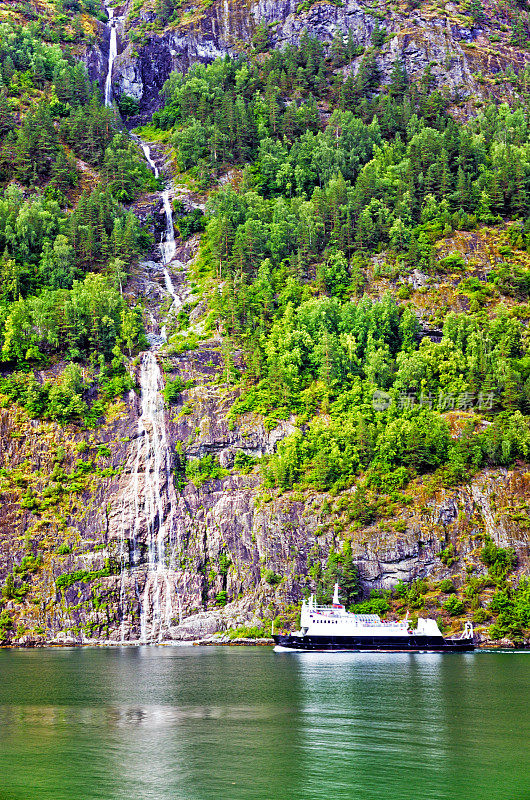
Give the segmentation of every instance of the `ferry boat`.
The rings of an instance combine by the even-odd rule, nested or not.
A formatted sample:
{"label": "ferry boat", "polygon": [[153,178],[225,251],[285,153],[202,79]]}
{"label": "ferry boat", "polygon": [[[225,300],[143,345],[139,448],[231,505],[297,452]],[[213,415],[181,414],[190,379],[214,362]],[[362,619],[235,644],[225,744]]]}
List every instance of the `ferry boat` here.
{"label": "ferry boat", "polygon": [[339,600],[339,586],[335,584],[332,606],[317,606],[314,595],[302,603],[300,630],[289,634],[272,634],[276,643],[275,651],[378,651],[401,652],[459,652],[474,650],[473,632],[472,623],[466,622],[464,631],[458,637],[444,638],[435,620],[419,618],[415,630],[408,620],[384,622],[375,614],[362,614],[348,613]]}

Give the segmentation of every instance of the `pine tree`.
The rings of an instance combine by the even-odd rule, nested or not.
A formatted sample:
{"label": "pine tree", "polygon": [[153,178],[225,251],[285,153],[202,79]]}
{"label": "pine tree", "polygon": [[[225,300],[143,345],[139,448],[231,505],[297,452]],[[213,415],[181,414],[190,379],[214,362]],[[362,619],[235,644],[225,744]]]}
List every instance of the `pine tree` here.
{"label": "pine tree", "polygon": [[378,27],[380,26],[377,20],[376,24],[372,32],[371,39],[372,45],[377,48],[381,47],[384,45],[386,38],[386,29]]}
{"label": "pine tree", "polygon": [[522,16],[518,15],[515,21],[512,25],[512,30],[509,43],[513,46],[525,48],[528,44],[528,35]]}
{"label": "pine tree", "polygon": [[340,91],[340,102],[342,110],[354,110],[356,103],[358,94],[356,85],[352,74],[350,73],[342,85]]}
{"label": "pine tree", "polygon": [[526,217],[528,210],[528,199],[526,189],[526,185],[524,168],[519,159],[517,159],[515,165],[515,191],[512,203],[514,210],[518,217],[522,218]]}
{"label": "pine tree", "polygon": [[11,112],[10,106],[6,95],[4,91],[0,91],[0,136],[3,136],[13,129],[15,124],[13,115]]}
{"label": "pine tree", "polygon": [[484,24],[487,20],[481,0],[470,0],[468,11],[472,18],[475,24],[480,25]]}
{"label": "pine tree", "polygon": [[33,149],[27,134],[24,130],[20,130],[17,137],[15,147],[15,164],[17,177],[22,183],[27,185],[31,180],[34,172]]}
{"label": "pine tree", "polygon": [[2,74],[4,85],[8,86],[11,82],[15,73],[15,67],[12,59],[10,55],[7,55],[2,64]]}
{"label": "pine tree", "polygon": [[336,67],[342,66],[345,62],[346,50],[344,44],[344,40],[342,32],[338,29],[336,29],[331,44],[332,64]]}
{"label": "pine tree", "polygon": [[343,603],[348,607],[353,603],[359,594],[360,588],[359,571],[353,560],[351,542],[347,539],[344,543],[341,558],[341,575],[340,582],[341,586]]}
{"label": "pine tree", "polygon": [[14,577],[12,573],[8,573],[4,585],[2,589],[2,595],[4,599],[8,600],[14,598],[15,594],[15,588]]}
{"label": "pine tree", "polygon": [[351,62],[358,54],[358,46],[356,45],[352,29],[348,29],[348,34],[346,48],[346,57],[348,62]]}
{"label": "pine tree", "polygon": [[174,4],[173,0],[156,0],[156,10],[157,20],[160,26],[162,27],[166,25],[173,13],[174,9]]}
{"label": "pine tree", "polygon": [[262,53],[267,51],[269,46],[269,39],[267,26],[263,23],[259,23],[256,27],[256,29],[252,37],[252,43],[254,48],[258,53]]}
{"label": "pine tree", "polygon": [[409,82],[407,73],[404,65],[401,59],[397,58],[394,62],[390,78],[389,91],[390,95],[402,99],[408,87]]}
{"label": "pine tree", "polygon": [[82,22],[82,18],[81,14],[76,14],[74,18],[73,27],[75,36],[78,41],[84,38],[85,33]]}
{"label": "pine tree", "polygon": [[288,141],[292,141],[295,135],[296,116],[294,104],[290,103],[287,107],[283,116],[282,123],[282,131],[283,135]]}

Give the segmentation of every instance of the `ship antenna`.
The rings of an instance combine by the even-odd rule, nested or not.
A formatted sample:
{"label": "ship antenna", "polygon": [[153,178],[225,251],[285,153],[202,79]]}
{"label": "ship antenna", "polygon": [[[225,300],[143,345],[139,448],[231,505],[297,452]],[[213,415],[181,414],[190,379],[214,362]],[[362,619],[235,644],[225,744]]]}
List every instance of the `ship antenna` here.
{"label": "ship antenna", "polygon": [[338,605],[340,604],[339,597],[339,585],[336,583],[334,587],[333,601],[332,601],[334,605]]}

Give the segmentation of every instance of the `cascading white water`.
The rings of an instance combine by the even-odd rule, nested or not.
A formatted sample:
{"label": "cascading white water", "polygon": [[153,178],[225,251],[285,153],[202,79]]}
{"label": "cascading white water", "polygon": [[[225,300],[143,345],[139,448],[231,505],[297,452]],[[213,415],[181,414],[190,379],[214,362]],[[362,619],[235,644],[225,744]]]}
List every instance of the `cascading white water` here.
{"label": "cascading white water", "polygon": [[151,157],[151,152],[149,146],[144,142],[138,139],[138,140],[143,151],[146,159],[149,165],[154,172],[155,178],[159,178],[159,170],[156,164]]}
{"label": "cascading white water", "polygon": [[138,137],[135,133],[130,133],[131,137],[141,148],[144,154],[146,160],[154,174],[155,178],[159,178],[159,169],[157,165],[151,156],[151,151],[149,145]]}
{"label": "cascading white water", "polygon": [[161,193],[166,220],[166,227],[164,239],[161,243],[160,247],[162,256],[163,263],[166,265],[171,262],[176,252],[176,248],[174,228],[172,216],[172,206],[169,198],[170,190],[166,189]]}
{"label": "cascading white water", "polygon": [[[139,379],[141,394],[136,455],[129,486],[122,510],[122,541],[120,551],[122,566],[122,576],[120,592],[120,604],[122,611],[121,640],[125,640],[126,567],[128,562],[136,573],[136,584],[138,588],[138,569],[142,575],[143,561],[140,545],[145,542],[147,546],[147,573],[141,589],[137,591],[140,608],[140,640],[144,643],[161,641],[176,618],[181,621],[182,608],[173,556],[177,544],[174,537],[174,523],[177,501],[171,468],[171,456],[166,426],[164,401],[161,392],[163,381],[160,368],[153,350],[160,346],[160,339],[166,339],[164,326],[161,337],[152,337],[151,349],[141,355]],[[181,301],[173,285],[167,266],[176,253],[176,246],[169,189],[161,193],[166,220],[165,231],[160,247],[166,289],[172,300],[171,309]],[[155,176],[159,175],[158,167],[152,159],[149,147],[137,139]],[[125,545],[128,538],[130,542],[128,553]]]}
{"label": "cascading white water", "polygon": [[[120,592],[120,605],[122,612],[121,641],[125,641],[126,628],[124,611],[126,602],[127,564],[135,570],[136,584],[138,588],[138,568],[143,576],[144,565],[140,545],[145,542],[147,549],[147,568],[142,589],[137,593],[140,606],[140,642],[145,643],[161,641],[176,618],[181,621],[181,601],[178,589],[176,572],[172,564],[175,544],[173,525],[177,500],[173,482],[170,451],[166,429],[164,402],[161,394],[162,376],[155,354],[151,351],[142,353],[139,378],[141,390],[141,411],[139,419],[136,455],[128,490],[122,505],[122,542],[120,550],[122,573]],[[132,553],[126,553],[125,542],[129,537]],[[131,530],[128,521],[132,518],[134,522]]]}
{"label": "cascading white water", "polygon": [[105,84],[105,106],[112,106],[112,74],[113,64],[117,54],[117,33],[115,25],[114,13],[114,9],[110,7],[107,7],[108,18],[109,18],[108,26],[110,30],[109,55],[108,60],[108,69]]}
{"label": "cascading white water", "polygon": [[[166,431],[164,402],[161,394],[162,376],[157,360],[152,351],[143,354],[140,371],[141,401],[141,414],[138,425],[137,465],[143,466],[143,486],[137,486],[137,498],[141,498],[141,505],[136,516],[137,521],[145,521],[148,553],[148,572],[141,603],[141,640],[145,642],[163,638],[164,631],[169,627],[173,615],[172,598],[175,587],[174,573],[169,564],[172,546],[172,527],[176,500],[171,470],[170,453]],[[151,616],[151,630],[147,630]]]}
{"label": "cascading white water", "polygon": [[[121,629],[121,640],[125,642],[128,565],[135,573],[136,594],[140,604],[140,635],[142,643],[161,641],[176,616],[181,621],[181,600],[177,585],[175,569],[171,565],[175,542],[173,536],[176,496],[171,469],[170,447],[167,439],[164,402],[161,392],[163,383],[160,368],[153,351],[142,353],[139,379],[141,394],[141,412],[138,424],[138,440],[135,460],[130,482],[122,502],[120,557],[122,571],[120,587]],[[160,250],[166,289],[172,300],[171,309],[182,304],[173,285],[167,266],[175,256],[176,247],[169,188],[161,193],[166,223]],[[108,65],[105,87],[105,106],[112,106],[112,71],[117,52],[117,34],[114,10],[107,6],[110,34]],[[139,572],[143,566],[140,545],[145,539],[147,546],[147,572],[142,590],[138,588]],[[159,168],[152,158],[149,146],[135,136],[155,177],[159,178]],[[165,324],[160,337],[152,336],[152,348],[157,348],[167,338]],[[177,604],[176,614],[174,607],[175,599]]]}
{"label": "cascading white water", "polygon": [[[160,245],[161,254],[164,267],[163,271],[166,290],[173,300],[168,314],[183,304],[175,290],[172,280],[166,265],[170,263],[174,257],[176,252],[176,248],[174,227],[172,215],[172,207],[170,199],[170,190],[163,190],[162,195],[163,205],[166,221],[165,233],[164,238]],[[167,327],[165,324],[161,330],[161,335],[164,341],[167,341]]]}

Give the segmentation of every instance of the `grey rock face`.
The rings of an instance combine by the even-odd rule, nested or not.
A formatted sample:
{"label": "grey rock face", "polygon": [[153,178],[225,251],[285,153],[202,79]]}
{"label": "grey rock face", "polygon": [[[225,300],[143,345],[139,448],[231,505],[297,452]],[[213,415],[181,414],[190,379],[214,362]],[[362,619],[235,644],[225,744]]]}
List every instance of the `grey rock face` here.
{"label": "grey rock face", "polygon": [[95,81],[99,83],[100,90],[103,90],[107,69],[109,45],[109,33],[107,27],[102,23],[98,23],[98,39],[97,43],[90,46],[86,50],[81,56],[87,68],[88,75],[91,81]]}
{"label": "grey rock face", "polygon": [[[372,33],[379,21],[355,0],[347,0],[341,7],[331,3],[315,3],[305,12],[297,13],[298,0],[260,0],[247,7],[233,2],[217,3],[198,14],[195,23],[154,35],[141,47],[126,45],[115,62],[113,80],[115,95],[127,94],[140,100],[142,114],[150,113],[161,105],[160,91],[172,70],[186,71],[193,63],[208,63],[227,53],[235,55],[248,43],[257,24],[267,25],[271,47],[281,48],[288,44],[298,44],[304,31],[330,44],[337,29],[346,36],[350,30],[356,43],[365,47],[370,46]],[[430,64],[435,84],[461,96],[479,96],[483,90],[473,77],[474,69],[460,43],[472,41],[479,35],[479,30],[449,29],[445,19],[433,20],[404,18],[390,13],[383,25],[391,37],[383,47],[378,62],[383,81],[388,81],[395,61],[401,59],[413,81],[419,78]],[[360,62],[357,57],[348,68],[355,72]],[[126,42],[126,31],[121,38]]]}

